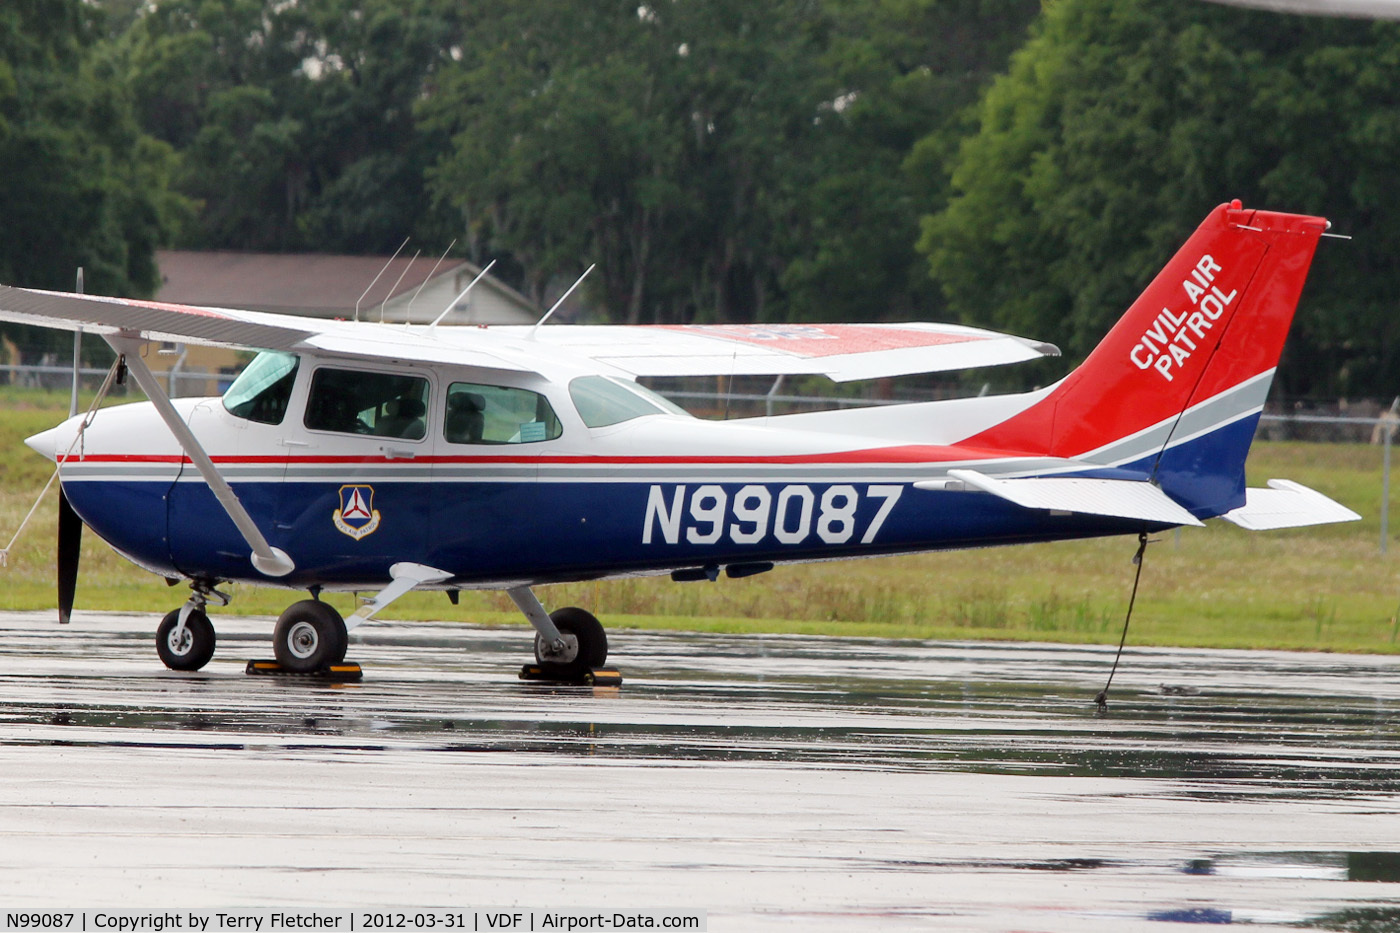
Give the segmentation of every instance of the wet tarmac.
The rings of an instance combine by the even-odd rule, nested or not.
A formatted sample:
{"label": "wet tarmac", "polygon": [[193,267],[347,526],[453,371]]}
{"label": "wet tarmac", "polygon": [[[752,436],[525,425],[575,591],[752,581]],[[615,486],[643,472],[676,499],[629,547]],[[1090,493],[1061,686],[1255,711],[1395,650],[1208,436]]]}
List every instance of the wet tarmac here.
{"label": "wet tarmac", "polygon": [[218,617],[219,653],[197,676],[163,671],[153,651],[154,618],[82,613],[64,629],[47,614],[0,613],[0,904],[7,908],[488,907],[706,910],[709,929],[1159,931],[1245,923],[1259,929],[1400,930],[1400,657],[1129,649],[1105,715],[1092,704],[1112,661],[1111,648],[609,632],[622,688],[557,688],[517,681],[530,633],[443,624],[374,623],[353,633],[350,659],[365,665],[365,681],[351,686],[243,675],[245,660],[269,656],[270,621]]}

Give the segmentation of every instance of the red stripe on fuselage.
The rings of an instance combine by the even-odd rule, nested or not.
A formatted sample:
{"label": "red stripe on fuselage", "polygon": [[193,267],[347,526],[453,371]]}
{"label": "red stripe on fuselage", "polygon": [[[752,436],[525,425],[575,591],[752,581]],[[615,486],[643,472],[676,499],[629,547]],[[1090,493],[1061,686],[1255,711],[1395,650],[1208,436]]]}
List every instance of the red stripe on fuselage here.
{"label": "red stripe on fuselage", "polygon": [[[812,454],[764,455],[681,455],[659,456],[539,455],[442,455],[392,459],[381,456],[256,456],[240,455],[211,457],[214,463],[223,465],[338,464],[398,464],[402,465],[475,463],[656,465],[669,464],[719,465],[728,464],[791,464],[924,463],[1001,459],[1019,456],[1013,453],[974,448],[925,445],[905,445],[894,447]],[[72,463],[181,464],[192,462],[184,455],[89,454],[70,458]]]}

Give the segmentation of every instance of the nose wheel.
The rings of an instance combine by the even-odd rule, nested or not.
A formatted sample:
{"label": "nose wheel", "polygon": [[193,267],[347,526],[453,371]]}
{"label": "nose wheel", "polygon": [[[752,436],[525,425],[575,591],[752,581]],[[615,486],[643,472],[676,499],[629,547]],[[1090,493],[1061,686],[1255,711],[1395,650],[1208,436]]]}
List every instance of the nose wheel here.
{"label": "nose wheel", "polygon": [[157,629],[156,640],[157,653],[167,668],[179,671],[196,671],[204,667],[214,655],[216,640],[214,628],[204,610],[190,608],[182,627],[179,616],[187,610],[183,608],[172,611],[165,616]]}
{"label": "nose wheel", "polygon": [[181,608],[172,611],[163,618],[157,629],[156,640],[157,653],[167,668],[179,671],[197,671],[204,667],[214,655],[216,640],[214,628],[205,610],[208,601],[213,599],[226,606],[229,602],[228,595],[214,588],[213,582],[204,580],[191,581],[191,597]]}

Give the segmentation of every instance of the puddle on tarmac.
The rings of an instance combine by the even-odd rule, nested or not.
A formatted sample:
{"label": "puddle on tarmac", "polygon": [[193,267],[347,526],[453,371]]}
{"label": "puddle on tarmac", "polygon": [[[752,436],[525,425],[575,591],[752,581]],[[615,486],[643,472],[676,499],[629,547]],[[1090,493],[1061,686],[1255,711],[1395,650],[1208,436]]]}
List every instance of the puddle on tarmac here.
{"label": "puddle on tarmac", "polygon": [[1000,774],[1172,779],[1182,795],[1229,796],[1233,785],[1275,785],[1279,796],[1314,797],[1400,793],[1400,659],[1196,651],[1136,651],[1126,657],[1105,714],[1091,702],[1112,659],[1107,649],[1032,645],[949,644],[615,632],[612,659],[627,677],[623,688],[559,688],[520,682],[514,676],[529,641],[519,633],[441,625],[381,626],[368,630],[350,653],[367,669],[364,683],[338,686],[288,679],[243,677],[243,659],[267,652],[255,622],[221,633],[219,656],[198,676],[165,672],[131,642],[150,640],[140,621],[105,621],[83,636],[83,658],[66,653],[66,640],[28,626],[0,634],[0,725],[59,726],[72,731],[66,739],[5,730],[0,741],[228,743],[235,736],[278,737],[295,745],[326,738],[341,747],[412,747],[473,754],[497,751],[696,761],[751,761],[891,771],[942,769]]}
{"label": "puddle on tarmac", "polygon": [[[552,688],[515,679],[530,650],[527,632],[446,625],[378,625],[358,631],[349,656],[366,668],[363,683],[344,685],[242,675],[246,659],[267,656],[269,622],[222,620],[216,661],[197,676],[160,670],[147,620],[118,616],[89,619],[70,633],[0,613],[0,745],[217,750],[253,749],[286,755],[403,752],[440,761],[478,758],[742,766],[890,775],[962,774],[1055,779],[1065,789],[1099,780],[1120,800],[1233,814],[1270,808],[1264,819],[1287,820],[1290,804],[1377,820],[1394,827],[1395,850],[1376,845],[1298,850],[1235,847],[1164,857],[1150,844],[1119,852],[1061,851],[1026,859],[978,850],[847,858],[841,870],[950,879],[986,878],[992,888],[1046,877],[1160,886],[1161,892],[1132,917],[1147,926],[1241,924],[1400,932],[1400,872],[1400,658],[1178,650],[1134,650],[1124,656],[1106,713],[1092,702],[1112,662],[1111,648],[611,632],[612,657],[626,679],[621,689]],[[1265,886],[1342,884],[1351,895],[1322,909],[1218,903],[1220,880]],[[1127,916],[1089,905],[1082,917]]]}

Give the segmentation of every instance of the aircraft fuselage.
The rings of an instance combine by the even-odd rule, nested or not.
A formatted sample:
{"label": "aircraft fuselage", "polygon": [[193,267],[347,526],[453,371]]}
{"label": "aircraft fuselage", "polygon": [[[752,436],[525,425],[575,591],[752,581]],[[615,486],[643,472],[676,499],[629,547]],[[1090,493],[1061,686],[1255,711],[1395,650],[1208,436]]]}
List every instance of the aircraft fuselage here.
{"label": "aircraft fuselage", "polygon": [[[244,540],[147,402],[103,410],[63,468],[64,490],[84,522],[136,564],[170,577],[368,590],[384,584],[389,565],[406,559],[453,573],[439,588],[493,587],[674,571],[700,576],[727,568],[735,576],[766,570],[766,564],[1121,533],[1139,530],[1142,523],[1100,516],[1035,513],[977,491],[918,489],[913,483],[943,480],[956,467],[1009,476],[1074,467],[1067,461],[791,428],[783,418],[710,422],[667,411],[596,413],[563,381],[454,368],[388,367],[302,356],[280,410],[254,418],[234,414],[220,398],[177,400],[177,408],[272,545],[289,553],[297,568],[275,581],[253,570]],[[453,398],[513,389],[549,415],[511,409],[525,423],[497,425],[495,438],[474,437],[453,428]],[[406,429],[383,414],[387,401],[363,394],[367,376],[382,377],[391,390],[423,397],[419,423]],[[356,394],[359,417],[332,425],[321,413],[328,390]],[[33,440],[63,453],[75,430],[71,422]],[[342,381],[315,396],[326,371]],[[591,428],[584,417],[621,421]]]}

